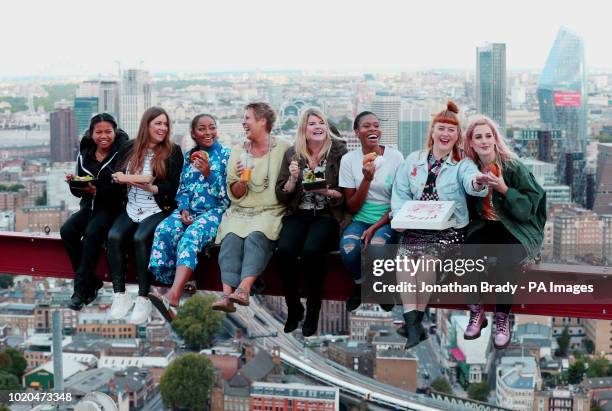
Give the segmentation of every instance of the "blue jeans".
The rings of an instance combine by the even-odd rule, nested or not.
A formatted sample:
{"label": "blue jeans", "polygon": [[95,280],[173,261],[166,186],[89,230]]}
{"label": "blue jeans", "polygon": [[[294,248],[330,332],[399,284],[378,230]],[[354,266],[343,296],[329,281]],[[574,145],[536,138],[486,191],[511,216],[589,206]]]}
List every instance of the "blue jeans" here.
{"label": "blue jeans", "polygon": [[[342,260],[344,264],[350,272],[355,284],[360,284],[364,281],[361,270],[361,236],[372,224],[357,221],[353,221],[344,231],[340,240],[340,245],[339,249]],[[376,230],[370,241],[370,246],[383,246],[394,242],[395,238],[395,233],[391,228],[390,224],[386,224]]]}

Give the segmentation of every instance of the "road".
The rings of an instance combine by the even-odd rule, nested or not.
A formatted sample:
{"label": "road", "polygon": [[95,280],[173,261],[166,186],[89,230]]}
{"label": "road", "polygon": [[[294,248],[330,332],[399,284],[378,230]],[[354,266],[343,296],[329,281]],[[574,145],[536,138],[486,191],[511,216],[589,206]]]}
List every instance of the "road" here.
{"label": "road", "polygon": [[[283,332],[283,324],[280,323],[253,299],[251,299],[251,306],[247,309],[240,307],[237,312],[231,315],[234,320],[248,326],[250,333],[254,335],[262,335],[277,331],[277,336],[257,339],[267,350],[271,349],[275,346],[279,346],[284,354],[293,357],[322,373],[358,386],[365,390],[388,396],[400,401],[409,401],[415,404],[415,409],[425,409],[434,410],[438,409],[451,410],[450,404],[441,402],[382,383],[348,369],[309,350],[305,350],[303,344],[292,336]],[[431,369],[437,369],[439,374],[439,367],[430,342],[416,354],[426,358]],[[264,319],[268,326],[254,320],[255,314]],[[465,410],[461,407],[454,410]]]}

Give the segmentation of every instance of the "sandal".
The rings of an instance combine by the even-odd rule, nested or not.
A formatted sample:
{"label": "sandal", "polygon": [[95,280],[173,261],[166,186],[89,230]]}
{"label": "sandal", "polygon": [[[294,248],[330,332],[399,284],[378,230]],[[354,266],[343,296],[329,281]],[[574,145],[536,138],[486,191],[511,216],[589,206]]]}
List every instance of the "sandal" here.
{"label": "sandal", "polygon": [[188,281],[185,285],[183,291],[185,295],[189,295],[191,296],[196,294],[197,292],[197,285],[196,281]]}
{"label": "sandal", "polygon": [[248,306],[249,304],[249,293],[240,287],[238,287],[233,293],[228,296],[228,299],[232,302],[242,306]]}
{"label": "sandal", "polygon": [[171,306],[169,302],[165,296],[150,293],[148,297],[153,305],[160,313],[164,318],[164,319],[170,323],[173,321],[176,316],[176,307]]}
{"label": "sandal", "polygon": [[236,312],[236,308],[227,295],[224,295],[224,296],[212,304],[211,307],[213,310],[226,312],[227,313],[231,313]]}

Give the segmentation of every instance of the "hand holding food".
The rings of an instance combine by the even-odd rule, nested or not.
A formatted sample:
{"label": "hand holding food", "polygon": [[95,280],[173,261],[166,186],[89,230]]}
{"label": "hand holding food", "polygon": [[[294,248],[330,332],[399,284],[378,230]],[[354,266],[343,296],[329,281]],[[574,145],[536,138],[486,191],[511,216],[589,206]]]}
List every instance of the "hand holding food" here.
{"label": "hand holding food", "polygon": [[292,160],[289,166],[289,172],[292,178],[293,177],[296,181],[299,177],[299,171],[300,171],[299,167],[298,162],[294,160],[293,162]]}
{"label": "hand holding food", "polygon": [[209,177],[211,171],[210,169],[209,156],[207,152],[202,150],[200,150],[191,154],[190,161],[195,168],[202,173],[205,177]]}
{"label": "hand holding food", "polygon": [[199,150],[194,152],[190,155],[190,162],[193,163],[198,159],[208,162],[209,160],[209,156],[207,152],[203,150]]}
{"label": "hand holding food", "polygon": [[372,152],[365,155],[364,154],[363,160],[363,164],[364,166],[375,161],[377,157],[378,156],[376,152]]}

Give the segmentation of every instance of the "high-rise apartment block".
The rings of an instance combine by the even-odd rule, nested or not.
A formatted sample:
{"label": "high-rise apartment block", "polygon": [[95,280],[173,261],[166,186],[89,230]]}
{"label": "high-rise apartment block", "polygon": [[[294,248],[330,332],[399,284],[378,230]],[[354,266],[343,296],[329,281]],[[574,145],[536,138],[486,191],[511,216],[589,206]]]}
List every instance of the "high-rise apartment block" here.
{"label": "high-rise apartment block", "polygon": [[379,95],[377,94],[371,103],[371,111],[377,115],[380,121],[380,128],[382,132],[381,144],[394,147],[398,147],[398,139],[400,107],[401,103],[399,97],[391,95]]}
{"label": "high-rise apartment block", "polygon": [[427,139],[430,121],[431,121],[431,111],[426,108],[413,106],[406,103],[402,103],[400,111],[399,124],[398,148],[405,157],[412,152],[423,149]]}
{"label": "high-rise apartment block", "polygon": [[608,143],[609,144],[598,144],[598,155],[596,177],[593,209],[596,213],[601,214],[612,215],[612,144]]}
{"label": "high-rise apartment block", "polygon": [[503,43],[493,43],[477,48],[476,85],[475,91],[477,103],[477,111],[491,118],[499,124],[503,134],[506,127],[506,45]]}
{"label": "high-rise apartment block", "polygon": [[51,162],[66,162],[75,160],[78,146],[77,124],[74,110],[67,108],[65,109],[60,109],[50,114],[50,130]]}
{"label": "high-rise apartment block", "polygon": [[145,110],[152,106],[151,84],[148,72],[137,69],[128,69],[123,74],[121,87],[120,106],[120,123],[123,128],[131,138],[135,138],[137,133],[141,118]]}

